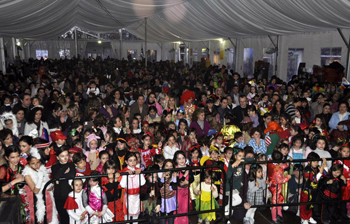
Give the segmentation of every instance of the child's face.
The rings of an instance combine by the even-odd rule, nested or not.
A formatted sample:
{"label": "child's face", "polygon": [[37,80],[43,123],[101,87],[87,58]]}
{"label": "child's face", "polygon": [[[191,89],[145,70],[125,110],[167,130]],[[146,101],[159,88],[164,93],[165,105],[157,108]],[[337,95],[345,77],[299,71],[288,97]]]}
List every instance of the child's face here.
{"label": "child's face", "polygon": [[107,174],[114,174],[115,173],[115,169],[113,168],[107,168],[106,170]]}
{"label": "child's face", "polygon": [[256,179],[261,179],[262,177],[262,169],[258,169],[256,173]]}
{"label": "child's face", "polygon": [[164,169],[173,169],[173,164],[171,162],[167,162],[164,167]]}
{"label": "child's face", "polygon": [[199,152],[196,150],[194,150],[191,155],[192,155],[192,159],[193,159],[197,160],[199,155]]}
{"label": "child's face", "polygon": [[196,134],[193,132],[192,131],[189,135],[189,137],[190,141],[194,142],[196,138]]}
{"label": "child's face", "polygon": [[216,151],[212,151],[210,154],[210,159],[211,157],[213,161],[218,161],[218,159],[219,153]]}
{"label": "child's face", "polygon": [[296,132],[293,128],[290,130],[291,136],[294,136],[298,134],[298,132]]}
{"label": "child's face", "polygon": [[137,120],[138,118],[139,123],[142,122],[142,117],[140,116],[136,116]]}
{"label": "child's face", "polygon": [[168,140],[168,145],[172,145],[171,146],[175,144],[175,138],[174,137],[170,137]]}
{"label": "child's face", "polygon": [[334,178],[338,178],[341,174],[341,170],[334,170],[336,171],[332,171],[332,174]]}
{"label": "child's face", "polygon": [[299,140],[295,141],[294,145],[296,148],[300,148],[302,144],[303,143]]}
{"label": "child's face", "polygon": [[240,143],[244,141],[244,136],[243,135],[235,140],[238,141],[236,142]]}
{"label": "child's face", "polygon": [[319,149],[324,150],[326,145],[325,141],[321,139],[319,139],[316,144],[316,147]]}
{"label": "child's face", "polygon": [[184,118],[184,114],[180,113],[177,113],[177,119],[179,120]]}
{"label": "child's face", "polygon": [[149,130],[149,125],[148,124],[144,124],[142,127],[143,132],[148,132]]}
{"label": "child's face", "polygon": [[313,168],[317,168],[318,166],[318,161],[311,161],[311,167]]}
{"label": "child's face", "polygon": [[24,153],[29,154],[29,152],[31,147],[32,146],[27,143],[23,141],[22,140],[19,144],[21,153]]}
{"label": "child's face", "polygon": [[227,160],[230,160],[232,158],[233,152],[230,150],[226,152],[225,156]]}
{"label": "child's face", "polygon": [[264,156],[266,155],[262,156],[257,160],[260,161],[266,161],[266,156]]}
{"label": "child's face", "polygon": [[117,145],[118,150],[124,150],[125,146],[125,143],[123,143],[119,141],[118,140]]}
{"label": "child's face", "polygon": [[5,124],[8,129],[12,129],[13,125],[13,124],[12,120],[9,120],[5,121]]}
{"label": "child's face", "polygon": [[244,152],[240,152],[236,154],[235,157],[236,160],[239,160],[244,158]]}
{"label": "child's face", "polygon": [[216,143],[220,145],[223,143],[223,137],[217,137]]}
{"label": "child's face", "polygon": [[176,161],[178,165],[178,166],[182,167],[186,166],[186,158],[181,154],[179,154],[176,159]]}
{"label": "child's face", "polygon": [[295,170],[294,169],[293,174],[297,179],[299,179],[300,173],[300,171],[299,170]]}
{"label": "child's face", "polygon": [[86,133],[85,131],[84,137],[86,143],[87,141],[87,135],[88,137],[91,133],[87,131]]}
{"label": "child's face", "polygon": [[143,144],[147,147],[151,145],[151,137],[147,136],[143,141],[142,139]]}
{"label": "child's face", "polygon": [[344,158],[348,158],[350,155],[350,148],[348,147],[343,147],[341,150],[341,157]]}
{"label": "child's face", "polygon": [[132,124],[132,128],[135,130],[139,128],[139,124],[138,120],[133,120]]}
{"label": "child's face", "polygon": [[103,156],[102,154],[100,161],[103,166],[106,162],[107,161],[109,160],[109,154],[104,154]]}
{"label": "child's face", "polygon": [[90,178],[89,183],[90,187],[94,187],[94,186],[98,185],[98,181],[95,181],[91,179]]}
{"label": "child's face", "polygon": [[76,193],[80,193],[83,188],[83,183],[81,179],[76,179],[78,180],[74,180],[74,189],[72,185],[72,188]]}
{"label": "child's face", "polygon": [[287,124],[287,120],[282,117],[280,117],[280,124],[284,126]]}
{"label": "child's face", "polygon": [[213,184],[212,183],[212,181],[211,177],[206,177],[205,179],[205,183],[209,185]]}
{"label": "child's face", "polygon": [[182,121],[179,126],[180,129],[183,130],[187,127],[186,126]]}
{"label": "child's face", "polygon": [[126,161],[127,165],[133,168],[136,166],[138,158],[134,157],[131,157],[127,160]]}
{"label": "child's face", "polygon": [[58,161],[62,164],[66,164],[68,162],[69,158],[69,152],[66,150],[62,152],[57,156]]}
{"label": "child's face", "polygon": [[64,145],[66,141],[67,140],[59,139],[56,141],[57,146],[58,145]]}
{"label": "child's face", "polygon": [[7,147],[8,146],[13,144],[13,139],[11,134],[9,134],[4,141],[4,143]]}
{"label": "child's face", "polygon": [[30,162],[29,161],[29,165],[32,169],[37,170],[40,168],[41,162],[41,161],[35,158],[32,158]]}
{"label": "child's face", "polygon": [[122,127],[122,120],[119,118],[116,119],[115,127],[119,128]]}
{"label": "child's face", "polygon": [[157,164],[161,169],[163,167],[164,161],[162,161],[158,163],[154,163]]}
{"label": "child's face", "polygon": [[320,118],[316,118],[315,123],[316,126],[319,127],[322,125],[322,122]]}
{"label": "child's face", "polygon": [[175,124],[170,124],[169,126],[169,130],[176,130],[176,128]]}
{"label": "child's face", "polygon": [[173,115],[169,114],[165,117],[165,120],[167,123],[171,121],[172,120],[172,116]]}
{"label": "child's face", "polygon": [[89,144],[89,148],[92,149],[97,149],[97,140],[91,140]]}
{"label": "child's face", "polygon": [[86,166],[86,161],[83,159],[81,160],[74,165],[80,170],[84,170]]}
{"label": "child's face", "polygon": [[289,151],[289,149],[287,148],[281,148],[280,151],[284,157],[285,156],[288,155]]}
{"label": "child's face", "polygon": [[153,173],[152,175],[148,176],[148,181],[151,183],[156,183],[157,181],[157,177],[158,179],[157,173]]}
{"label": "child's face", "polygon": [[299,111],[297,109],[295,112],[295,116],[299,118],[301,117],[301,115]]}

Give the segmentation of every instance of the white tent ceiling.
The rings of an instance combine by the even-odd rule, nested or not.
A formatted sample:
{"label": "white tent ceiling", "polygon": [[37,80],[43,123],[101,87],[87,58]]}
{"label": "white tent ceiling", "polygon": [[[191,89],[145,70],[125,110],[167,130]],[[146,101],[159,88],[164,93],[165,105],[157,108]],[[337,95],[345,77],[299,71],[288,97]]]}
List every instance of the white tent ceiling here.
{"label": "white tent ceiling", "polygon": [[76,25],[85,30],[102,33],[115,32],[122,27],[141,38],[145,37],[144,17],[148,17],[148,40],[158,42],[200,40],[224,37],[242,37],[258,35],[281,35],[304,32],[333,30],[337,28],[350,28],[350,1],[346,0],[333,1],[329,0],[197,0],[49,0],[1,0],[0,5],[0,35],[37,39],[56,38]]}

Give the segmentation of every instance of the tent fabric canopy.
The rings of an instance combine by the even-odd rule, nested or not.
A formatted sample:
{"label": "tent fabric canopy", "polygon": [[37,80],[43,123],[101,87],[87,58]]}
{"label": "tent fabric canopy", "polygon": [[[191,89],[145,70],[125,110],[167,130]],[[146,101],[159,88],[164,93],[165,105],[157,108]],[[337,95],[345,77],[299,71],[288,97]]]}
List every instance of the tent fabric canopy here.
{"label": "tent fabric canopy", "polygon": [[115,32],[121,28],[125,28],[133,34],[141,38],[145,36],[145,30],[144,18],[147,17],[148,40],[156,42],[183,41],[205,40],[223,37],[239,37],[273,35],[284,35],[296,33],[333,30],[337,28],[350,28],[350,2],[346,0],[333,1],[323,0],[295,0],[291,1],[271,0],[145,0],[41,0],[3,0],[0,4],[0,35],[19,37],[23,38],[40,39],[56,38],[76,26],[86,30],[101,33]]}

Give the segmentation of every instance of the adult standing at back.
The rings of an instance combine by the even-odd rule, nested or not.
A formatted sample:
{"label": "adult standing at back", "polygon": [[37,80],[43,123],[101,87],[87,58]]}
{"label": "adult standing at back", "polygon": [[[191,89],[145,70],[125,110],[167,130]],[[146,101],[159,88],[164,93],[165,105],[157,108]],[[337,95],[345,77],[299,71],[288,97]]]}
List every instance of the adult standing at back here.
{"label": "adult standing at back", "polygon": [[20,97],[20,100],[21,102],[15,105],[13,109],[13,110],[17,110],[16,111],[20,108],[24,108],[25,114],[26,116],[29,112],[29,109],[31,105],[31,95],[27,93],[23,93]]}
{"label": "adult standing at back", "polygon": [[301,99],[297,97],[293,99],[293,102],[288,105],[285,112],[289,114],[292,120],[293,119],[295,118],[295,114],[296,108],[297,108],[301,106]]}
{"label": "adult standing at back", "polygon": [[248,100],[247,102],[247,97],[245,95],[241,95],[239,98],[239,106],[235,107],[233,110],[233,115],[235,116],[234,123],[237,126],[241,129],[242,129],[242,125],[241,122],[245,116],[248,116],[247,110]]}
{"label": "adult standing at back", "polygon": [[136,102],[131,105],[130,110],[130,120],[132,120],[135,114],[141,114],[142,119],[143,121],[145,117],[148,113],[148,106],[144,101],[144,97],[143,95],[139,95]]}

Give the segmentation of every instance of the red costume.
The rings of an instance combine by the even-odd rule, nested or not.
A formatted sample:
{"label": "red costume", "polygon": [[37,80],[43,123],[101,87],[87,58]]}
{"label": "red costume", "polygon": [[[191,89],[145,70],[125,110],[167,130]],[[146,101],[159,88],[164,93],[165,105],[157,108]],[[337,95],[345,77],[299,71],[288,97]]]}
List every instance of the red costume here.
{"label": "red costume", "polygon": [[350,160],[346,159],[348,160],[338,160],[333,163],[337,163],[343,165],[343,176],[346,178],[347,182],[347,186],[343,186],[342,189],[342,200],[349,200],[350,198]]}
{"label": "red costume", "polygon": [[[279,204],[283,203],[284,198],[282,194],[282,184],[286,183],[289,179],[283,175],[284,171],[284,169],[288,167],[288,164],[285,163],[283,164],[268,163],[268,178],[270,182],[270,185],[269,190],[271,191],[272,195],[272,203],[275,204]],[[276,215],[282,216],[282,212],[281,207],[273,207],[271,211],[272,217],[272,218],[275,222],[277,220]]]}
{"label": "red costume", "polygon": [[153,163],[152,159],[154,155],[159,154],[160,154],[159,150],[152,147],[151,149],[139,149],[139,150],[141,153],[141,162],[145,167],[146,169],[149,166],[153,165]]}

